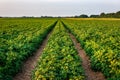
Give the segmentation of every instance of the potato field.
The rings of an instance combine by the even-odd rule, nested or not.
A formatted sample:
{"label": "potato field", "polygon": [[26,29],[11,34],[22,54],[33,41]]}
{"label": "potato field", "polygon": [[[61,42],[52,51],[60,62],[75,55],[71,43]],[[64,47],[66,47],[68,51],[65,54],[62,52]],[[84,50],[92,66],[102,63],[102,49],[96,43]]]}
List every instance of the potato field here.
{"label": "potato field", "polygon": [[[0,18],[0,80],[120,80],[120,20],[118,19],[112,19],[108,18],[104,19],[99,18],[93,19],[67,18]],[[23,69],[24,65],[25,65],[27,64],[26,68]],[[38,58],[35,60],[32,58],[33,57]],[[31,69],[29,69],[31,65],[32,66]],[[28,68],[29,72],[24,70],[27,70]],[[40,47],[43,45],[45,47]],[[40,54],[38,55],[40,56],[36,55],[35,54]],[[77,49],[77,47],[79,48],[81,49]],[[26,62],[29,61],[29,63]],[[26,77],[21,77],[24,76]]]}

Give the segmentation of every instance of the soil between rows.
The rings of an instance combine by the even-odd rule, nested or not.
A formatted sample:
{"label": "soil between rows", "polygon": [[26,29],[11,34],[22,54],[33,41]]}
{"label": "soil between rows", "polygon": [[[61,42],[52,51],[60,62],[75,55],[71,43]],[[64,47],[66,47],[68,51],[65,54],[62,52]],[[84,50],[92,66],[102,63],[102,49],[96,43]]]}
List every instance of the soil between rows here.
{"label": "soil between rows", "polygon": [[90,61],[89,56],[87,56],[85,52],[80,45],[80,43],[78,43],[78,42],[75,37],[76,36],[74,36],[70,33],[68,33],[72,40],[74,44],[76,49],[77,49],[78,53],[78,54],[82,60],[82,67],[84,68],[85,72],[86,80],[106,80],[104,76],[101,72],[96,72],[91,69]]}
{"label": "soil between rows", "polygon": [[[15,80],[31,80],[31,78],[32,72],[37,64],[39,58],[41,54],[47,43],[49,37],[52,32],[52,30],[47,36],[40,46],[38,50],[34,53],[34,55],[28,58],[24,63],[22,67],[21,73],[20,71],[17,75],[16,73],[16,76],[12,79]],[[79,42],[78,44],[78,42],[74,36],[70,33],[67,33],[71,36],[70,37],[72,40],[75,46],[75,47],[77,50],[79,54],[77,54],[81,57],[82,61],[82,65],[85,71],[86,80],[106,80],[104,76],[101,72],[96,72],[91,69],[89,57],[88,57],[85,52],[81,47]]]}
{"label": "soil between rows", "polygon": [[53,31],[51,31],[44,40],[37,51],[34,53],[33,52],[34,55],[28,58],[23,64],[21,72],[20,72],[17,74],[16,75],[13,79],[14,80],[31,80],[31,78],[32,72],[37,64],[39,58],[42,52],[46,45],[50,35],[52,32]]}

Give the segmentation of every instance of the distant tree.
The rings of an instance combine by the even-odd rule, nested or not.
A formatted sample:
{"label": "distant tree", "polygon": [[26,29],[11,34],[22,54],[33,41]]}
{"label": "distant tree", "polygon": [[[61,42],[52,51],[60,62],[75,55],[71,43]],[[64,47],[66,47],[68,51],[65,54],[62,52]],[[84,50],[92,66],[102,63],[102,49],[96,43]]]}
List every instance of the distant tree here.
{"label": "distant tree", "polygon": [[54,18],[51,16],[41,16],[41,18]]}
{"label": "distant tree", "polygon": [[113,18],[115,15],[115,13],[108,13],[104,16],[108,18]]}
{"label": "distant tree", "polygon": [[116,12],[115,16],[116,18],[120,18],[120,11]]}
{"label": "distant tree", "polygon": [[120,11],[119,11],[117,12],[115,13],[119,15],[120,15]]}
{"label": "distant tree", "polygon": [[90,18],[98,18],[100,16],[98,15],[90,15]]}
{"label": "distant tree", "polygon": [[22,16],[22,18],[27,18],[27,16]]}
{"label": "distant tree", "polygon": [[88,18],[88,15],[84,14],[83,14],[78,17],[82,18]]}
{"label": "distant tree", "polygon": [[102,18],[120,18],[120,11],[119,11],[115,13],[107,13],[105,14],[106,13],[101,13],[100,16]]}
{"label": "distant tree", "polygon": [[106,14],[105,13],[101,13],[100,16],[101,17],[106,17]]}
{"label": "distant tree", "polygon": [[76,15],[73,17],[78,18],[80,17]]}

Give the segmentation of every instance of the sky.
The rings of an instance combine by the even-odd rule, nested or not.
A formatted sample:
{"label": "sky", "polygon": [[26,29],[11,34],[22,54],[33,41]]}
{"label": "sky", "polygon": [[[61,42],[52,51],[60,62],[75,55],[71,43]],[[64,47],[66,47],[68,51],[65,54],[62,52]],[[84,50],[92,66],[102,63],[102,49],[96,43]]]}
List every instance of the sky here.
{"label": "sky", "polygon": [[89,15],[94,14],[99,14],[103,12],[107,13],[120,11],[120,0],[0,0],[0,16],[8,16],[12,17],[19,16],[37,16],[35,17],[44,16],[71,16],[85,14]]}

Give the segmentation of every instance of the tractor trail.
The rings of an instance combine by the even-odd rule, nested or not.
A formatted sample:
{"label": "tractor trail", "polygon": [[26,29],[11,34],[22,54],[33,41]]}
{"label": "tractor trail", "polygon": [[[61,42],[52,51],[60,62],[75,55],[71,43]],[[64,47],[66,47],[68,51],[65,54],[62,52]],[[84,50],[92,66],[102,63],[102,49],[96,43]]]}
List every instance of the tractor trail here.
{"label": "tractor trail", "polygon": [[96,72],[91,69],[90,60],[88,56],[87,56],[85,52],[80,45],[80,43],[76,40],[75,36],[74,36],[70,33],[68,33],[72,40],[74,44],[76,49],[77,49],[78,53],[78,54],[82,60],[82,67],[84,68],[85,72],[86,80],[106,80],[104,76],[101,72]]}
{"label": "tractor trail", "polygon": [[[37,64],[39,58],[41,54],[47,43],[49,37],[52,32],[53,31],[51,31],[44,40],[37,51],[35,52],[33,56],[29,57],[23,64],[21,72],[20,72],[17,74],[16,75],[13,79],[14,80],[31,80],[31,78],[32,72]],[[74,45],[78,52],[78,55],[81,57],[82,61],[82,67],[84,68],[85,72],[86,80],[106,80],[104,76],[101,72],[96,72],[91,69],[90,61],[88,56],[87,56],[85,52],[81,47],[79,42],[78,44],[78,42],[75,37],[76,36],[74,36],[70,33],[68,33],[74,44]]]}
{"label": "tractor trail", "polygon": [[31,78],[32,72],[37,64],[39,58],[41,54],[47,43],[49,37],[52,32],[53,31],[51,31],[44,40],[37,51],[35,52],[33,56],[29,57],[23,64],[21,72],[20,72],[17,74],[16,75],[13,79],[14,80],[31,80]]}

